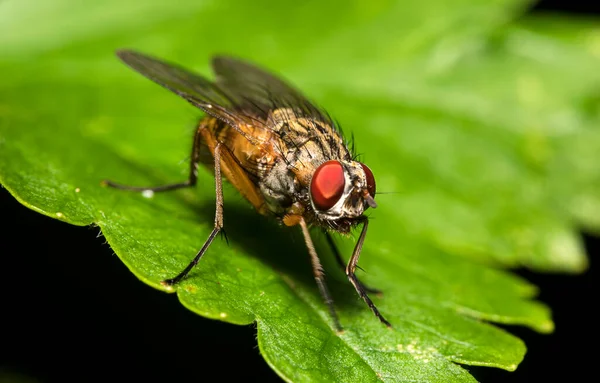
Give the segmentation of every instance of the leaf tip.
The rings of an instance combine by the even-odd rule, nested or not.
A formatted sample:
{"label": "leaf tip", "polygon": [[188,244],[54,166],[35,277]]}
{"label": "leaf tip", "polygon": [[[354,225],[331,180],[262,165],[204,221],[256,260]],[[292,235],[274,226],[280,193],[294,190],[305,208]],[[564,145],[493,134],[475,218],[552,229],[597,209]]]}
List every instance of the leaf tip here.
{"label": "leaf tip", "polygon": [[553,332],[555,328],[554,322],[552,320],[548,319],[549,320],[545,320],[542,322],[537,326],[537,330],[542,333],[548,334]]}

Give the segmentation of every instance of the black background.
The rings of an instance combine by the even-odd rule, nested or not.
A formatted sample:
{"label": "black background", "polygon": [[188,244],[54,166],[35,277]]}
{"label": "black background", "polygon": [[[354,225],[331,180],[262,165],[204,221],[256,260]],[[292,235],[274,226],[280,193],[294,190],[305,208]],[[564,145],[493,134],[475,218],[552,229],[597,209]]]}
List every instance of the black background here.
{"label": "black background", "polygon": [[[236,326],[202,318],[181,307],[175,296],[159,292],[138,281],[125,267],[101,238],[96,238],[98,228],[75,227],[41,215],[23,207],[4,189],[0,189],[0,214],[2,218],[0,271],[2,334],[0,342],[0,369],[21,373],[45,382],[119,380],[130,379],[152,381],[209,381],[223,379],[269,382],[281,381],[263,360],[256,345],[255,326]],[[600,239],[585,236],[591,267],[585,274],[575,276],[538,274],[522,270],[517,272],[541,288],[540,299],[552,307],[556,330],[552,335],[541,335],[522,327],[509,327],[510,331],[523,339],[528,347],[528,353],[516,372],[511,373],[497,369],[468,367],[478,380],[485,382],[533,382],[570,377],[573,382],[595,375],[593,353],[585,349],[596,347],[597,331],[592,322],[594,304],[590,301],[596,257],[600,250]],[[569,2],[543,1],[535,9],[551,9],[574,13],[598,13],[597,5]]]}

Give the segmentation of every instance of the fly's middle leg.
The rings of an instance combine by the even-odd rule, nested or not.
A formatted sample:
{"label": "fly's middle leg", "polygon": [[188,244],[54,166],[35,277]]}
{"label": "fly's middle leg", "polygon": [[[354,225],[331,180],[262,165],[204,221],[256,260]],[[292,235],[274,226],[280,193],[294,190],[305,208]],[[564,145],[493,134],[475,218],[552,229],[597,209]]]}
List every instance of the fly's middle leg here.
{"label": "fly's middle leg", "polygon": [[332,317],[334,326],[337,332],[343,331],[333,304],[333,300],[325,282],[325,275],[311,238],[309,229],[304,218],[300,217],[299,221],[310,257],[316,282],[322,297],[328,307],[331,318]]}

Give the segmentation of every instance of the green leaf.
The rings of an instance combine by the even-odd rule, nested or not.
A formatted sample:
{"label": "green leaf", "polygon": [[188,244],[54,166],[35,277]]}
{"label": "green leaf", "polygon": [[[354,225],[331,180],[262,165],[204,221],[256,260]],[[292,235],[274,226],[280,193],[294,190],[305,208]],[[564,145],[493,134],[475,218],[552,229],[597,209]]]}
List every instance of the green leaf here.
{"label": "green leaf", "polygon": [[[591,232],[600,233],[600,174],[596,160],[600,139],[600,133],[597,128],[600,117],[600,74],[597,70],[600,60],[600,27],[597,19],[579,18],[568,19],[551,14],[525,19],[517,33],[521,36],[525,34],[539,45],[539,54],[562,68],[561,76],[565,86],[558,93],[566,103],[571,103],[580,113],[573,116],[580,121],[565,127],[572,129],[584,127],[575,134],[570,134],[558,148],[564,152],[556,157],[568,159],[561,164],[557,162],[552,177],[555,184],[563,183],[563,185],[570,188],[571,202],[568,207],[575,220]],[[561,180],[565,173],[571,174],[571,184]],[[564,89],[576,91],[564,92]]]}
{"label": "green leaf", "polygon": [[[536,287],[504,271],[489,266],[525,265],[534,269],[575,272],[587,267],[576,224],[597,231],[600,227],[600,171],[592,156],[600,150],[597,50],[573,37],[572,20],[523,18],[518,24],[506,24],[526,5],[519,1],[357,2],[170,2],[148,1],[135,5],[109,0],[80,7],[58,0],[34,8],[29,1],[0,2],[0,182],[25,206],[75,225],[98,225],[115,252],[137,277],[161,291],[160,281],[176,274],[191,260],[212,228],[214,216],[214,181],[209,171],[200,172],[198,188],[146,197],[99,186],[105,178],[138,185],[156,185],[185,179],[192,134],[199,111],[125,67],[112,55],[116,48],[131,47],[177,62],[208,75],[209,56],[223,52],[252,59],[283,75],[328,109],[356,139],[357,147],[377,177],[378,190],[397,194],[380,194],[361,259],[362,280],[383,290],[385,296],[372,298],[394,327],[391,331],[380,324],[358,297],[315,234],[345,332],[337,335],[315,285],[300,234],[257,215],[230,185],[225,191],[225,222],[230,244],[217,240],[177,293],[184,306],[201,315],[238,324],[257,323],[260,350],[271,367],[288,381],[415,381],[471,382],[475,380],[457,363],[515,369],[526,351],[522,341],[488,322],[523,325],[544,333],[553,329],[548,308],[535,301]],[[341,238],[336,241],[348,256],[356,238]],[[598,23],[587,24],[590,37],[597,33]],[[562,28],[547,28],[549,21]]]}

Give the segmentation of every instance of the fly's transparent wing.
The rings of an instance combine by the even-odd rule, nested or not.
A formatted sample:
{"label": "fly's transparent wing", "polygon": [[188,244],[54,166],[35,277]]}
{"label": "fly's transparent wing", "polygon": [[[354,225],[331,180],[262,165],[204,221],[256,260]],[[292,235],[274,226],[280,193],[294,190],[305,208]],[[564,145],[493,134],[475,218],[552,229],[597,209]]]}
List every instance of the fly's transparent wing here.
{"label": "fly's transparent wing", "polygon": [[120,59],[133,69],[149,79],[178,95],[210,115],[221,120],[236,130],[249,141],[258,145],[260,141],[253,136],[250,127],[271,130],[269,120],[274,110],[284,108],[291,110],[296,117],[303,117],[335,129],[335,125],[328,115],[309,101],[298,91],[277,77],[253,65],[234,58],[222,56],[215,57],[212,63],[217,80],[213,82],[178,65],[144,54],[130,50],[120,50],[116,53]]}
{"label": "fly's transparent wing", "polygon": [[216,78],[216,85],[229,95],[239,112],[245,115],[259,117],[266,121],[271,111],[281,108],[290,108],[296,116],[308,118],[320,121],[330,126],[334,126],[330,117],[323,111],[314,105],[296,89],[279,78],[253,65],[235,58],[224,56],[218,56],[213,59],[212,63]]}
{"label": "fly's transparent wing", "polygon": [[235,100],[227,92],[208,80],[182,67],[151,56],[130,50],[119,50],[116,55],[130,67],[144,76],[185,99],[192,104],[212,116],[220,119],[245,135],[240,129],[240,125],[257,123],[251,116],[239,113],[240,107],[235,105]]}

